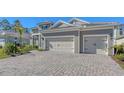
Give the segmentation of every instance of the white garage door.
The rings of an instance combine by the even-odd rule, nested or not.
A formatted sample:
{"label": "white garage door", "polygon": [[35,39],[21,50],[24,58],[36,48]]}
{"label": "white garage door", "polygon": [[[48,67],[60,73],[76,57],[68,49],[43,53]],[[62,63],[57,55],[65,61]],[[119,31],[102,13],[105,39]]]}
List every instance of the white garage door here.
{"label": "white garage door", "polygon": [[107,55],[108,53],[108,45],[107,36],[84,36],[84,52],[86,53],[99,54],[103,54]]}
{"label": "white garage door", "polygon": [[61,37],[59,38],[47,38],[47,49],[51,51],[56,51],[69,52],[74,52],[74,42],[73,37]]}

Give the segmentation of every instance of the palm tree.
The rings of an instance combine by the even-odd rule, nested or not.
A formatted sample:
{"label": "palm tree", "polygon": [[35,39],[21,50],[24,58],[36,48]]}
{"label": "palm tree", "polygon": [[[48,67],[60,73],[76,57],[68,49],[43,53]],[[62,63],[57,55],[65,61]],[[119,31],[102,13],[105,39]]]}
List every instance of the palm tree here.
{"label": "palm tree", "polygon": [[19,33],[20,42],[21,46],[23,44],[22,40],[24,31],[24,28],[21,24],[19,20],[16,20],[14,26],[14,30]]}

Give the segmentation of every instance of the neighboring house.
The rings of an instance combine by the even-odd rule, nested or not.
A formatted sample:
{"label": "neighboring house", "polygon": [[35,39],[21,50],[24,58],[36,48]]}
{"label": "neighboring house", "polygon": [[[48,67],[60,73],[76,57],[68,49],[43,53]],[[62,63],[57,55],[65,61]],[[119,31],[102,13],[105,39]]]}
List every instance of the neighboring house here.
{"label": "neighboring house", "polygon": [[76,53],[83,53],[98,54],[109,55],[113,55],[114,53],[114,49],[112,48],[116,43],[117,45],[116,38],[120,36],[121,30],[120,30],[123,25],[116,22],[95,22],[93,23],[81,20],[77,18],[72,18],[68,23],[61,20],[53,24],[48,28],[46,29],[41,29],[37,31],[39,32],[33,33],[32,34],[32,39],[33,45],[38,45],[38,47],[46,50],[53,51],[65,52]]}
{"label": "neighboring house", "polygon": [[[16,42],[19,43],[19,33],[18,32],[10,31],[0,31],[0,47],[4,47],[6,45],[4,44],[10,42],[13,43],[15,42],[15,37],[16,39],[17,37],[17,41]],[[30,33],[24,33],[23,36],[23,43],[26,44],[30,44]]]}
{"label": "neighboring house", "polygon": [[[8,20],[4,19],[0,21],[0,47],[4,47],[6,43],[10,42],[14,43],[15,42],[15,38],[17,38],[16,42],[19,43],[20,36],[19,33],[14,31],[13,28],[13,24],[10,24]],[[28,44],[30,44],[30,34],[27,27],[26,29],[25,27],[24,31],[23,36],[22,40],[23,38],[23,43]]]}

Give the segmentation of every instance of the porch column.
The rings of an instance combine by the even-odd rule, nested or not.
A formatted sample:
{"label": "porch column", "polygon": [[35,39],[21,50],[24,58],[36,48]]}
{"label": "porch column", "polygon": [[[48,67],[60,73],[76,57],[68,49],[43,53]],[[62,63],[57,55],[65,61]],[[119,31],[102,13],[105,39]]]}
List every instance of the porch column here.
{"label": "porch column", "polygon": [[41,46],[41,35],[39,33],[38,38],[38,47],[40,50]]}
{"label": "porch column", "polygon": [[80,53],[80,31],[77,31],[74,41],[74,53]]}
{"label": "porch column", "polygon": [[33,46],[33,36],[31,35],[30,41],[30,45]]}
{"label": "porch column", "polygon": [[[112,40],[113,38],[112,42],[113,40],[113,45],[112,43],[113,46],[116,45],[117,32],[118,28],[117,30],[117,27],[113,27],[113,35]],[[114,55],[114,47],[112,50],[112,55]]]}
{"label": "porch column", "polygon": [[80,53],[80,31],[78,31],[78,53]]}
{"label": "porch column", "polygon": [[34,48],[34,35],[32,35],[31,39],[31,43]]}

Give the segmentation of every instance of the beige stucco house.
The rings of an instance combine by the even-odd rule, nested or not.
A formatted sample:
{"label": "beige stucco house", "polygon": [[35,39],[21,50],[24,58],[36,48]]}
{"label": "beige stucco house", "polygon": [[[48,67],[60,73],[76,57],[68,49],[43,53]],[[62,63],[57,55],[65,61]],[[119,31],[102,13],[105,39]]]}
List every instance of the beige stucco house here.
{"label": "beige stucco house", "polygon": [[123,26],[122,24],[115,22],[94,22],[94,23],[81,20],[77,18],[72,18],[69,22],[59,21],[48,27],[46,26],[47,29],[43,29],[38,31],[39,32],[33,33],[32,34],[32,44],[34,44],[38,46],[40,48],[44,49],[48,51],[57,51],[61,52],[78,53],[83,53],[98,54],[109,55],[113,55],[114,53],[114,49],[112,48],[116,43],[117,45],[117,37],[120,36],[120,30]]}

